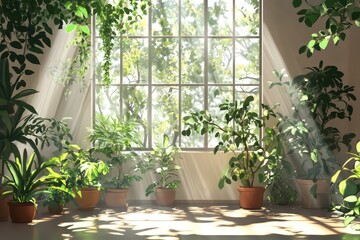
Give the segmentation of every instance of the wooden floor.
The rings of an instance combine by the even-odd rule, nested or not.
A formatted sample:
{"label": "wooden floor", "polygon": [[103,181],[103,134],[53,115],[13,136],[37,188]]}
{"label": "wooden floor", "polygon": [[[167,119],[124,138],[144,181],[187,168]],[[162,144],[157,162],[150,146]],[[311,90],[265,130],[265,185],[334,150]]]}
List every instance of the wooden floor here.
{"label": "wooden floor", "polygon": [[101,206],[91,211],[80,211],[75,208],[67,209],[62,216],[50,216],[44,209],[40,209],[32,224],[16,224],[9,221],[0,223],[0,240],[60,240],[71,239],[98,240],[124,239],[135,240],[139,239],[188,240],[203,240],[207,239],[216,240],[248,240],[264,239],[268,240],[297,239],[323,239],[360,240],[360,236],[351,227],[343,228],[342,219],[325,210],[310,210],[295,206],[282,207],[276,206],[267,206],[260,210],[251,211],[240,209],[237,204],[192,204],[178,203],[174,208],[159,207],[155,204],[145,203],[130,203],[126,212],[107,208]]}

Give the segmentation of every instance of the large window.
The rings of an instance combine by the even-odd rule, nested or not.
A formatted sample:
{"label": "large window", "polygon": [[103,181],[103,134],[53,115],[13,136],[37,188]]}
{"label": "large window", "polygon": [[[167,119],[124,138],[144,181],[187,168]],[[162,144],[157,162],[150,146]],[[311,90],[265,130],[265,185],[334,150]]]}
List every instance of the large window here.
{"label": "large window", "polygon": [[[190,149],[207,149],[215,145],[210,138],[201,136],[181,137],[182,123],[182,117],[193,111],[207,110],[216,116],[218,105],[226,99],[242,99],[251,94],[255,95],[258,103],[261,93],[261,68],[260,64],[261,28],[261,0],[154,0],[148,15],[140,24],[139,29],[124,36],[118,36],[112,57],[111,86],[105,89],[100,83],[99,64],[96,69],[95,92],[94,108],[96,113],[108,115],[128,116],[139,123],[139,131],[143,140],[143,144],[140,148],[149,149],[162,139],[163,134],[168,134],[173,143],[185,150]],[[101,46],[101,40],[96,37],[95,45],[98,50]],[[101,54],[96,53],[96,62],[101,61]]]}

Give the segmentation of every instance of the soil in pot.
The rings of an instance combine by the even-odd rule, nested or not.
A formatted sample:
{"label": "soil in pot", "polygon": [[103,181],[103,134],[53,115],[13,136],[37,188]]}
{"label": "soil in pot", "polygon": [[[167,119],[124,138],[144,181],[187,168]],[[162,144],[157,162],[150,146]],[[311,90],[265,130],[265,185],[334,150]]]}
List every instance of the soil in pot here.
{"label": "soil in pot", "polygon": [[175,201],[176,191],[175,189],[161,188],[156,188],[155,191],[157,202],[158,205],[163,206],[171,206],[173,205]]}
{"label": "soil in pot", "polygon": [[9,211],[12,222],[17,223],[30,223],[34,219],[36,211],[36,207],[35,207],[34,203],[28,202],[30,203],[20,203],[12,201],[9,201],[8,203],[9,207]]}
{"label": "soil in pot", "polygon": [[105,195],[104,200],[107,205],[108,206],[114,208],[127,208],[127,201],[128,189],[107,189]]}
{"label": "soil in pot", "polygon": [[265,189],[264,187],[251,187],[253,188],[237,186],[237,190],[239,191],[240,197],[240,207],[246,209],[260,209],[263,205],[263,201]]}
{"label": "soil in pot", "polygon": [[101,191],[96,188],[81,188],[81,197],[77,194],[76,193],[75,199],[78,205],[79,209],[84,210],[91,210],[95,208],[98,203],[100,199]]}

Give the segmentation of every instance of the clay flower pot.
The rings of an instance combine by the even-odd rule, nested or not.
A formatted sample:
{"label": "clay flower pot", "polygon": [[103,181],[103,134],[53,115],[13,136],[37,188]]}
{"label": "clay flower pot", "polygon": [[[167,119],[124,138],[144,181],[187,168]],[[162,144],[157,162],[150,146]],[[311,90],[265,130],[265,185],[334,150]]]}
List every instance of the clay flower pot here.
{"label": "clay flower pot", "polygon": [[107,206],[115,208],[126,208],[127,206],[127,201],[128,189],[107,189],[105,195],[104,200],[107,205]]}
{"label": "clay flower pot", "polygon": [[263,198],[265,190],[265,188],[263,187],[244,187],[238,186],[237,189],[239,191],[240,195],[240,207],[246,209],[260,209],[263,205]]}
{"label": "clay flower pot", "polygon": [[317,198],[315,199],[312,195],[310,191],[311,187],[313,187],[315,183],[311,180],[303,179],[297,179],[296,181],[299,187],[301,193],[302,199],[302,206],[305,208],[322,209],[329,208],[330,204],[330,184],[328,180],[318,180],[316,181],[317,187]]}
{"label": "clay flower pot", "polygon": [[17,223],[31,223],[35,216],[36,210],[34,203],[30,202],[26,203],[22,203],[11,201],[8,202],[10,215],[12,222]]}
{"label": "clay flower pot", "polygon": [[84,210],[90,210],[95,208],[98,203],[100,199],[101,191],[96,188],[89,187],[85,187],[80,189],[81,193],[81,197],[77,194],[76,193],[75,199],[78,205],[79,209]]}
{"label": "clay flower pot", "polygon": [[155,188],[155,192],[157,201],[157,204],[161,206],[171,206],[174,204],[175,200],[176,191],[175,189],[163,188]]}
{"label": "clay flower pot", "polygon": [[8,203],[11,199],[13,197],[9,196],[5,196],[7,197],[2,196],[2,194],[4,191],[2,188],[0,191],[0,222],[7,221],[9,218],[9,208]]}

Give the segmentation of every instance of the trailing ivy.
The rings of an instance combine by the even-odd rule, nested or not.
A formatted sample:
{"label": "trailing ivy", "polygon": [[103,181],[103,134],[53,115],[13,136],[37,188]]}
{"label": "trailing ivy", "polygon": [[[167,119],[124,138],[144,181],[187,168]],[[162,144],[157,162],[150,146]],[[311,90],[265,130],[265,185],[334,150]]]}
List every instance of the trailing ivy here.
{"label": "trailing ivy", "polygon": [[311,58],[315,51],[320,51],[325,50],[331,40],[335,46],[346,39],[346,34],[349,29],[354,26],[360,28],[360,0],[323,0],[319,1],[299,0],[293,0],[292,4],[294,8],[304,7],[296,13],[299,15],[299,22],[303,22],[306,26],[311,27],[320,19],[325,20],[325,28],[316,33],[312,33],[310,41],[299,49],[299,53],[301,54],[306,52],[307,56]]}
{"label": "trailing ivy", "polygon": [[146,13],[147,9],[150,4],[150,0],[130,0],[128,1],[120,0],[115,3],[109,3],[105,0],[77,0],[73,1],[65,0],[36,0],[32,1],[22,0],[2,0],[0,4],[1,23],[0,26],[0,59],[9,59],[16,74],[32,75],[34,72],[30,70],[29,64],[40,65],[39,55],[43,54],[45,49],[51,47],[51,37],[53,34],[53,27],[61,29],[66,25],[65,30],[68,32],[76,31],[76,37],[72,40],[71,44],[77,47],[77,52],[70,64],[69,70],[66,74],[69,81],[65,84],[70,85],[78,76],[83,80],[79,83],[85,83],[84,78],[90,65],[91,43],[91,21],[92,17],[97,16],[100,36],[104,43],[101,50],[106,54],[102,64],[103,72],[103,82],[106,86],[110,84],[110,66],[111,68],[110,56],[114,43],[115,32],[119,32],[123,34],[128,30],[135,26],[139,19]]}

